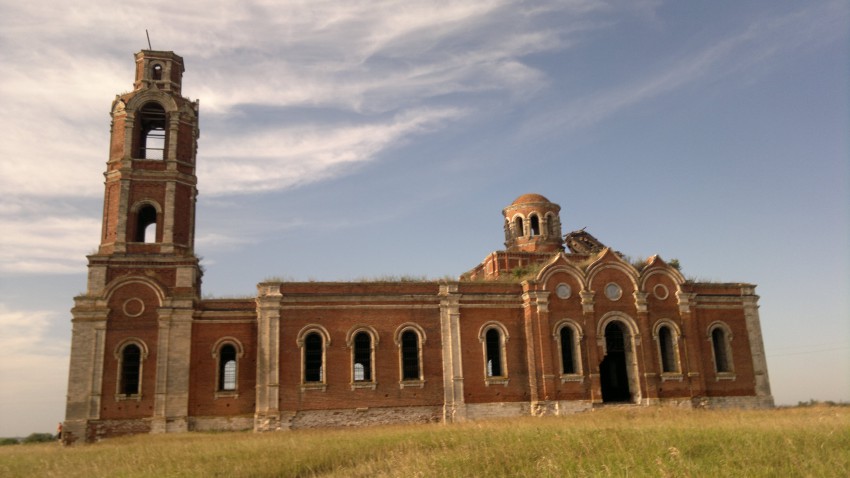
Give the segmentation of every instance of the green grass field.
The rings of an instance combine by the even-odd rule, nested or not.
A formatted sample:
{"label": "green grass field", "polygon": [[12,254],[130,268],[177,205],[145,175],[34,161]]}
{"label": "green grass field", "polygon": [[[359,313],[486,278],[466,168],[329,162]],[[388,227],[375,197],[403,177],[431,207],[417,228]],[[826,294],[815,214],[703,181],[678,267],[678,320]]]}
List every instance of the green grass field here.
{"label": "green grass field", "polygon": [[633,476],[850,477],[850,407],[816,406],[754,411],[697,411],[660,408],[613,408],[562,417],[525,418],[451,425],[421,425],[266,433],[194,433],[127,437],[107,440],[97,444],[66,448],[54,443],[0,447],[0,476],[90,477],[95,476],[164,476],[401,477],[501,477]]}

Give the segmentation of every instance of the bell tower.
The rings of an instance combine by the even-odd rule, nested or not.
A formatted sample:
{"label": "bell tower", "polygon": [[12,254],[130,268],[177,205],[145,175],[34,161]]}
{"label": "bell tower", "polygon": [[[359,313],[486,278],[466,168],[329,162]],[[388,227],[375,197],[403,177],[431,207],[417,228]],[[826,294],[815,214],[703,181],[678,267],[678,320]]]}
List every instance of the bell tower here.
{"label": "bell tower", "polygon": [[193,255],[195,197],[196,193],[195,161],[198,133],[198,103],[181,96],[183,58],[171,52],[143,50],[135,55],[136,65],[134,91],[116,96],[112,106],[112,121],[109,159],[107,163],[103,226],[99,254],[156,253],[180,256]]}
{"label": "bell tower", "polygon": [[109,151],[106,167],[102,231],[97,252],[89,256],[87,292],[75,298],[68,394],[64,432],[66,442],[96,439],[111,420],[119,419],[135,423],[135,433],[186,430],[192,324],[194,311],[200,296],[201,270],[194,249],[195,209],[197,192],[196,161],[199,104],[181,95],[184,59],[170,51],[143,50],[135,54],[135,77],[132,91],[117,95],[112,103]]}

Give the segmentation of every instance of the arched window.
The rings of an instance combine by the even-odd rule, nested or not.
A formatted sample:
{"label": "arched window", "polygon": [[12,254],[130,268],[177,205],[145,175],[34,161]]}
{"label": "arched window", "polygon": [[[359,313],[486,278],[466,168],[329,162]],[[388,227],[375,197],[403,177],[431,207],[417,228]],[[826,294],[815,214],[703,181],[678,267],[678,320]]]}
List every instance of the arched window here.
{"label": "arched window", "polygon": [[560,367],[561,381],[563,383],[570,381],[583,381],[580,346],[582,335],[580,326],[571,320],[565,319],[556,324],[553,331],[553,337],[556,341],[558,350]]}
{"label": "arched window", "polygon": [[729,373],[733,371],[730,352],[729,337],[724,327],[718,326],[711,331],[711,340],[715,363],[715,370],[719,373]]}
{"label": "arched window", "polygon": [[147,204],[138,209],[136,216],[136,226],[134,242],[152,243],[157,242],[157,212],[155,207],[149,204]]}
{"label": "arched window", "polygon": [[405,330],[401,335],[401,345],[402,381],[415,380],[421,380],[420,353],[419,336],[414,330]]}
{"label": "arched window", "polygon": [[524,235],[524,231],[523,218],[519,216],[517,216],[514,220],[514,224],[516,237],[523,237]]}
{"label": "arched window", "polygon": [[163,107],[159,104],[155,102],[149,102],[142,107],[139,111],[137,120],[139,124],[137,142],[137,157],[141,159],[164,159],[164,155],[166,144],[166,113]]}
{"label": "arched window", "polygon": [[324,383],[323,369],[324,355],[324,348],[322,336],[317,332],[310,332],[305,336],[303,348],[304,374],[304,383]]}
{"label": "arched window", "polygon": [[371,382],[373,374],[372,371],[372,338],[370,334],[364,330],[354,335],[353,360],[353,378],[355,382]]}
{"label": "arched window", "polygon": [[237,352],[236,347],[232,344],[228,343],[221,346],[218,355],[218,391],[235,391],[237,388]]}
{"label": "arched window", "polygon": [[508,382],[508,365],[506,357],[506,345],[508,341],[508,335],[507,330],[500,322],[492,321],[483,325],[479,331],[479,340],[482,344],[485,384],[489,386],[493,384],[501,384],[507,386]]}
{"label": "arched window", "polygon": [[419,388],[423,388],[425,383],[423,368],[423,346],[426,340],[425,331],[416,323],[409,322],[401,325],[397,328],[394,337],[394,341],[399,350],[399,385],[401,389],[410,387]]}
{"label": "arched window", "polygon": [[679,371],[678,364],[676,357],[674,339],[673,333],[669,326],[663,325],[658,330],[658,342],[662,372],[671,373]]}
{"label": "arched window", "polygon": [[487,377],[503,377],[502,345],[501,335],[498,329],[492,328],[486,332],[486,363]]}
{"label": "arched window", "polygon": [[140,391],[140,385],[141,359],[142,355],[140,347],[134,343],[130,343],[124,347],[121,353],[120,376],[120,394],[127,396],[138,395]]}
{"label": "arched window", "polygon": [[563,326],[560,330],[561,364],[562,374],[575,374],[577,369],[576,365],[577,361],[575,342],[575,334],[571,326]]}
{"label": "arched window", "polygon": [[151,70],[151,78],[156,81],[158,81],[162,79],[162,65],[158,64],[154,64]]}
{"label": "arched window", "polygon": [[117,346],[114,352],[114,356],[117,362],[116,400],[137,399],[141,397],[142,389],[143,363],[147,356],[147,349],[143,342],[136,339],[128,339]]}
{"label": "arched window", "polygon": [[530,222],[530,236],[540,236],[540,222],[538,217],[536,214],[532,214],[529,218]]}

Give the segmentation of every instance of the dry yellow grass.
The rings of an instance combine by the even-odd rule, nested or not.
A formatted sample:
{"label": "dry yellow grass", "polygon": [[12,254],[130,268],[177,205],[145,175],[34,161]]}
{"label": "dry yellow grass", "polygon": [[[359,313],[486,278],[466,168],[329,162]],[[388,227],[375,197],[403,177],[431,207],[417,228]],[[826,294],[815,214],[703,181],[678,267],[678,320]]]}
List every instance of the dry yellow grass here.
{"label": "dry yellow grass", "polygon": [[818,407],[749,411],[697,411],[654,408],[607,409],[564,417],[526,418],[452,425],[426,425],[268,433],[195,433],[171,435],[147,435],[107,440],[98,444],[68,448],[53,444],[8,446],[0,448],[0,476],[152,476],[161,476],[408,477],[686,476],[787,476],[850,477],[850,407]]}

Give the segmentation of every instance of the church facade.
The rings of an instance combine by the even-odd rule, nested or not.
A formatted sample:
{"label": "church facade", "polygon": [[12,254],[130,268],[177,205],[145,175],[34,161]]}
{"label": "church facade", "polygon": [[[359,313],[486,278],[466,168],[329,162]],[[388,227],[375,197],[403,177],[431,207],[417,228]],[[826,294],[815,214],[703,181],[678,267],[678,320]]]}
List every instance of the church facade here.
{"label": "church facade", "polygon": [[250,299],[201,299],[202,272],[194,248],[197,143],[199,135],[199,104],[181,96],[183,58],[171,52],[146,50],[137,53],[134,90],[117,96],[113,103],[109,156],[106,166],[102,234],[97,252],[89,256],[87,292],[75,298],[64,441],[70,443],[126,434],[212,430],[270,430],[409,422],[454,422],[502,416],[568,414],[609,403],[695,407],[770,407],[772,403],[754,285],[741,283],[694,283],[657,255],[636,265],[583,230],[563,235],[558,205],[535,193],[521,196],[503,210],[506,245],[455,281],[411,282],[262,282]]}

